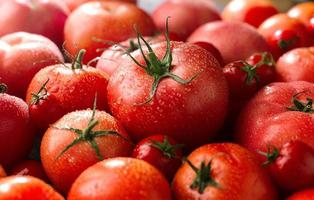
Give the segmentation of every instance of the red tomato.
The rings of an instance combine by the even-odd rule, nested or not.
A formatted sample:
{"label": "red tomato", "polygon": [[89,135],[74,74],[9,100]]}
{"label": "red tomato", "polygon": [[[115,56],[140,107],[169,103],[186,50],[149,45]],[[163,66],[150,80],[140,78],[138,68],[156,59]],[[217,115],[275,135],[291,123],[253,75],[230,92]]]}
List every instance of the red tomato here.
{"label": "red tomato", "polygon": [[68,19],[65,26],[65,46],[71,55],[75,55],[79,49],[87,49],[87,54],[84,60],[85,63],[101,55],[100,49],[111,47],[110,42],[120,42],[137,35],[134,32],[134,25],[144,35],[148,36],[153,34],[155,30],[155,26],[150,16],[142,10],[134,5],[134,4],[122,2],[91,2],[82,5],[71,14]]}
{"label": "red tomato", "polygon": [[314,2],[306,2],[298,4],[290,9],[287,14],[291,17],[294,18],[296,18],[302,21],[306,26],[308,30],[312,35],[313,37],[314,33]]}
{"label": "red tomato", "polygon": [[11,166],[22,158],[27,155],[32,146],[35,137],[35,133],[31,126],[29,113],[27,104],[21,99],[4,93],[6,88],[7,87],[0,83],[0,163],[5,167]]}
{"label": "red tomato", "polygon": [[309,188],[311,189],[308,189],[294,193],[294,194],[287,198],[287,200],[314,200],[314,188]]}
{"label": "red tomato", "polygon": [[271,16],[278,13],[278,11],[271,1],[267,0],[232,0],[225,6],[223,10],[222,15],[223,20],[230,21],[240,21],[245,22],[255,27],[257,27],[265,20]]}
{"label": "red tomato", "polygon": [[9,93],[24,99],[26,94],[27,87],[33,77],[40,69],[50,65],[58,63],[63,62],[63,58],[61,53],[55,44],[48,39],[42,36],[38,35],[21,32],[10,34],[0,38],[0,76],[2,79],[1,81],[7,84],[9,88],[8,94]]}
{"label": "red tomato", "polygon": [[111,77],[108,86],[108,98],[109,106],[113,114],[121,121],[124,126],[137,141],[154,134],[165,134],[179,142],[185,144],[190,147],[205,143],[213,137],[222,124],[224,119],[228,98],[228,93],[227,84],[218,61],[208,52],[199,46],[187,43],[177,42],[163,42],[151,46],[154,53],[150,54],[150,58],[147,57],[147,50],[144,52],[147,63],[145,61],[141,51],[137,50],[132,54],[137,63],[130,61],[119,68]]}
{"label": "red tomato", "polygon": [[[75,10],[78,7],[83,4],[94,0],[63,0],[70,10],[71,11]],[[136,3],[136,0],[97,0],[100,1],[104,1],[102,2],[111,1],[121,1],[133,3]]]}
{"label": "red tomato", "polygon": [[9,174],[12,175],[27,175],[35,177],[40,179],[46,182],[48,182],[48,178],[47,177],[40,161],[32,160],[25,160],[14,166],[13,167],[10,171]]}
{"label": "red tomato", "polygon": [[69,190],[74,181],[85,169],[103,159],[120,156],[130,156],[132,152],[132,144],[129,140],[128,135],[118,121],[106,112],[102,111],[96,111],[86,110],[84,111],[78,111],[67,114],[51,126],[45,133],[41,143],[40,152],[43,166],[52,183],[60,190],[65,193]]}
{"label": "red tomato", "polygon": [[96,94],[97,94],[97,108],[102,109],[107,108],[107,94],[106,89],[108,82],[108,75],[97,69],[83,65],[82,61],[85,51],[83,50],[79,52],[72,64],[59,64],[50,66],[43,69],[36,74],[30,84],[27,93],[26,100],[29,104],[31,117],[36,126],[42,130],[46,130],[49,124],[53,123],[67,113],[76,110],[91,108]]}
{"label": "red tomato", "polygon": [[181,163],[182,155],[182,145],[179,144],[174,140],[165,135],[154,135],[144,139],[138,143],[135,147],[133,151],[132,157],[136,158],[141,159],[151,164],[161,171],[168,179],[170,181],[171,181],[175,173],[180,166],[182,162]]}
{"label": "red tomato", "polygon": [[53,41],[61,47],[63,40],[63,30],[65,23],[68,16],[68,12],[59,4],[53,0],[48,1],[46,0],[28,0],[24,1],[18,0],[0,0],[0,36],[11,33],[22,31],[39,34],[47,37]]}
{"label": "red tomato", "polygon": [[244,148],[236,144],[227,143],[211,144],[202,146],[195,150],[187,157],[187,161],[181,167],[176,174],[173,181],[173,191],[176,200],[191,200],[208,199],[223,200],[227,199],[238,200],[268,200],[277,199],[277,194],[268,176],[259,165],[258,161],[254,156],[254,155]]}
{"label": "red tomato", "polygon": [[6,173],[3,167],[0,165],[0,178],[7,176],[6,175]]}
{"label": "red tomato", "polygon": [[169,25],[170,27],[170,32],[175,34],[183,41],[198,27],[203,24],[207,22],[219,20],[221,19],[218,11],[212,8],[212,6],[208,6],[201,1],[192,1],[174,0],[166,1],[157,7],[152,14],[152,17],[158,29],[165,32],[165,22],[167,17],[170,17]]}
{"label": "red tomato", "polygon": [[105,160],[94,165],[83,172],[76,180],[72,186],[67,199],[70,200],[105,200],[127,199],[134,200],[171,200],[171,193],[169,184],[162,174],[154,167],[144,161],[132,158],[113,158]]}
{"label": "red tomato", "polygon": [[311,36],[302,22],[297,19],[289,17],[288,15],[282,13],[273,16],[264,21],[259,27],[258,31],[262,34],[270,46],[270,50],[272,54],[276,60],[284,53],[294,48],[308,46],[312,45],[313,43]]}
{"label": "red tomato", "polygon": [[[244,108],[238,120],[236,136],[238,142],[253,152],[257,154],[257,150],[267,152],[267,145],[269,144],[281,149],[283,145],[293,140],[298,140],[314,148],[314,123],[312,103],[314,96],[314,86],[312,83],[299,81],[301,82],[273,83],[265,87],[256,94]],[[265,159],[259,155],[259,156],[263,161]]]}
{"label": "red tomato", "polygon": [[306,144],[299,141],[295,140],[284,144],[280,150],[276,147],[269,144],[267,152],[258,152],[262,155],[266,157],[266,161],[262,164],[269,169],[270,173],[277,184],[285,191],[297,191],[309,187],[314,186],[314,150]]}
{"label": "red tomato", "polygon": [[279,81],[306,81],[314,83],[314,79],[313,75],[314,71],[313,64],[314,66],[314,47],[310,47],[306,48],[300,48],[294,49],[286,53],[280,57],[277,63],[276,69],[278,77],[277,77]]}
{"label": "red tomato", "polygon": [[228,63],[239,60],[243,60],[250,56],[254,53],[268,51],[268,47],[267,43],[263,37],[259,34],[255,28],[245,23],[241,22],[235,22],[220,21],[214,22],[207,23],[203,25],[198,28],[192,33],[188,39],[188,41],[193,43],[202,41],[203,42],[207,42],[213,44],[220,52],[223,58],[224,63]]}
{"label": "red tomato", "polygon": [[220,52],[219,51],[215,46],[210,43],[206,42],[195,42],[193,43],[205,49],[211,53],[212,53],[213,56],[217,59],[221,66],[224,66],[224,62]]}
{"label": "red tomato", "polygon": [[50,186],[39,179],[29,176],[11,176],[4,178],[0,179],[0,200],[16,200],[20,199],[27,200],[64,200],[64,198],[59,194]]}

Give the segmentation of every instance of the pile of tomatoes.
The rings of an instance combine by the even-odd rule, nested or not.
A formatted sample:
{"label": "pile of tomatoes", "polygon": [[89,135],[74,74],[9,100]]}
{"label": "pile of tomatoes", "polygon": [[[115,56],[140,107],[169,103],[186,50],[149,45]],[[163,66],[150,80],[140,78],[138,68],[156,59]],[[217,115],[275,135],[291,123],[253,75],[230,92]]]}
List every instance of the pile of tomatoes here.
{"label": "pile of tomatoes", "polygon": [[232,0],[220,13],[212,0],[169,0],[162,3],[150,15],[136,5],[136,0],[0,0],[0,200],[63,200],[125,200],[274,200],[278,199],[299,200],[314,200],[314,115],[314,6],[313,2],[297,4],[285,13],[280,13],[270,0]]}

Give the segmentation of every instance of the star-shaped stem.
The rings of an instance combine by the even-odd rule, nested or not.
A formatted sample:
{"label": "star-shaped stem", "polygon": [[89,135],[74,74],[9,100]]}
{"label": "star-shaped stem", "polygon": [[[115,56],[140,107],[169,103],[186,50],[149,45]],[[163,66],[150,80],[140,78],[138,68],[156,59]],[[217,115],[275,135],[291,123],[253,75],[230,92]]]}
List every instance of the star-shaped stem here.
{"label": "star-shaped stem", "polygon": [[163,140],[163,142],[155,141],[156,140],[151,140],[151,146],[152,146],[162,151],[163,155],[169,158],[177,158],[175,151],[178,149],[183,147],[185,145],[181,144],[177,144],[173,145],[170,144],[167,136],[165,136]]}
{"label": "star-shaped stem", "polygon": [[40,101],[41,100],[47,98],[48,94],[47,88],[46,87],[49,81],[49,77],[42,85],[38,92],[35,94],[36,93],[31,93],[32,98],[31,99],[30,104],[33,105],[37,105]]}
{"label": "star-shaped stem", "polygon": [[287,107],[288,110],[293,111],[298,111],[308,113],[314,113],[313,104],[313,99],[309,98],[305,99],[308,101],[306,102],[302,102],[296,98],[301,94],[306,92],[305,91],[301,92],[300,92],[292,96],[291,102],[293,103],[293,106]]}

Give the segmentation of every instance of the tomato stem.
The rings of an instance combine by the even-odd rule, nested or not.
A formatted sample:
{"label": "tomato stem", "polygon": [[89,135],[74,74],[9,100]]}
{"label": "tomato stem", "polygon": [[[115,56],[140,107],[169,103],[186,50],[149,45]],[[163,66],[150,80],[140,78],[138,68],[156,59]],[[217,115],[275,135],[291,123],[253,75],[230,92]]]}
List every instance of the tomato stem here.
{"label": "tomato stem", "polygon": [[7,85],[3,83],[0,83],[0,93],[6,93],[8,88],[7,89]]}
{"label": "tomato stem", "polygon": [[299,37],[298,36],[294,36],[294,37],[288,40],[284,40],[284,39],[278,41],[278,43],[277,43],[280,49],[285,51],[289,50],[289,48],[299,40]]}
{"label": "tomato stem", "polygon": [[78,69],[82,69],[83,65],[82,61],[83,62],[84,55],[86,54],[86,50],[84,49],[83,49],[79,51],[74,60],[72,63],[71,68],[73,70]]}
{"label": "tomato stem", "polygon": [[259,66],[255,65],[253,66],[244,61],[242,61],[242,62],[244,66],[240,68],[243,71],[247,73],[246,79],[245,81],[247,85],[250,85],[254,79],[258,84],[259,82],[259,78],[257,74],[256,69]]}
{"label": "tomato stem", "polygon": [[39,101],[44,99],[47,98],[48,94],[47,88],[46,87],[49,81],[49,77],[45,83],[44,83],[36,94],[35,93],[31,93],[32,97],[30,103],[32,105],[36,105],[40,102]]}
{"label": "tomato stem", "polygon": [[267,152],[265,152],[258,150],[257,153],[261,155],[266,157],[267,159],[266,161],[262,163],[262,166],[267,166],[273,163],[278,158],[279,154],[280,156],[278,148],[274,147],[276,146],[271,145],[267,145]]}
{"label": "tomato stem", "polygon": [[289,107],[287,107],[288,110],[293,111],[298,111],[308,113],[314,113],[313,104],[313,99],[309,98],[307,98],[307,102],[304,103],[297,99],[297,97],[301,94],[306,92],[304,91],[302,92],[300,92],[294,95],[293,96],[291,100],[291,101],[293,104],[293,106]]}
{"label": "tomato stem", "polygon": [[169,158],[177,158],[175,151],[178,149],[183,147],[184,146],[183,144],[179,144],[171,145],[169,141],[167,136],[165,136],[163,140],[163,142],[160,142],[155,140],[151,140],[151,146],[152,146],[162,151],[163,155]]}

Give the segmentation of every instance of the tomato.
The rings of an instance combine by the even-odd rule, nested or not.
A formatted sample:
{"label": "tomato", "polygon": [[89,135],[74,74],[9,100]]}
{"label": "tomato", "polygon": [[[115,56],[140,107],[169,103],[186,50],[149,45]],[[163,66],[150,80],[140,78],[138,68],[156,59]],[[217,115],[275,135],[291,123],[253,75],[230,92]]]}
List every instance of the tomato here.
{"label": "tomato", "polygon": [[35,177],[40,179],[46,182],[48,182],[48,178],[47,177],[40,161],[32,160],[25,160],[14,166],[13,167],[9,172],[10,175],[27,175]]}
{"label": "tomato", "polygon": [[65,194],[69,189],[74,181],[85,169],[103,159],[120,156],[130,156],[132,152],[132,144],[123,128],[117,120],[107,113],[103,111],[87,110],[82,111],[78,111],[67,114],[51,126],[45,133],[41,142],[40,153],[43,166],[51,182],[61,191]]}
{"label": "tomato", "polygon": [[55,44],[48,39],[44,37],[39,35],[22,32],[13,33],[0,38],[0,75],[1,81],[7,84],[9,88],[7,93],[17,96],[21,98],[25,98],[27,87],[33,77],[40,69],[50,65],[58,63],[63,62],[63,58],[61,53]]}
{"label": "tomato", "polygon": [[205,49],[211,53],[212,53],[213,56],[217,59],[221,66],[225,65],[224,64],[224,62],[220,52],[219,51],[215,46],[210,43],[206,42],[195,42],[193,43]]}
{"label": "tomato", "polygon": [[47,37],[61,47],[63,40],[63,30],[66,20],[68,16],[68,12],[59,4],[55,0],[50,1],[44,0],[28,0],[24,1],[18,0],[0,0],[0,36],[11,33],[22,31],[39,34]]}
{"label": "tomato", "polygon": [[287,198],[287,200],[313,200],[314,198],[314,188],[309,188],[311,189],[308,189],[294,193],[294,194]]}
{"label": "tomato", "polygon": [[192,33],[188,39],[188,42],[206,42],[210,43],[216,47],[220,52],[223,58],[224,63],[228,63],[239,60],[243,60],[250,56],[254,53],[268,51],[268,47],[267,43],[263,37],[257,32],[255,28],[245,23],[241,22],[236,22],[219,21],[215,22],[206,23],[198,28]]}
{"label": "tomato", "polygon": [[270,46],[270,50],[276,61],[282,54],[288,51],[295,48],[300,47],[309,46],[313,44],[311,37],[305,26],[302,22],[297,19],[289,17],[288,15],[281,13],[282,14],[277,14],[271,17],[266,20],[259,26],[258,30],[264,37]]}
{"label": "tomato", "polygon": [[176,200],[188,200],[208,199],[223,200],[227,199],[240,200],[249,200],[253,199],[260,200],[268,200],[277,199],[277,193],[265,171],[260,167],[258,161],[251,152],[236,144],[228,143],[217,143],[202,146],[193,151],[187,158],[186,162],[180,167],[175,176],[172,184],[174,195]]}
{"label": "tomato", "polygon": [[[73,11],[78,7],[83,4],[89,2],[93,0],[63,0],[70,10]],[[111,1],[121,1],[133,3],[136,3],[136,0],[110,0]],[[108,0],[99,0],[97,1],[104,1],[102,2],[110,1]]]}
{"label": "tomato", "polygon": [[138,159],[130,158],[114,158],[110,159],[107,159],[94,165],[83,172],[76,180],[72,186],[67,199],[70,200],[83,200],[87,199],[92,200],[101,200],[105,199],[108,200],[125,199],[148,200],[146,199],[155,200],[171,200],[171,193],[169,184],[162,174],[154,167],[146,162]]}
{"label": "tomato", "polygon": [[27,155],[32,146],[35,137],[35,133],[30,122],[30,118],[27,104],[21,99],[4,93],[6,89],[6,85],[0,84],[0,163],[5,167],[11,166],[22,158]]}
{"label": "tomato", "polygon": [[0,179],[0,200],[15,200],[19,199],[28,200],[64,200],[64,198],[59,194],[50,186],[39,179],[29,176],[11,176],[4,178]]}
{"label": "tomato", "polygon": [[306,26],[308,30],[312,35],[313,37],[314,31],[314,3],[312,2],[305,2],[296,5],[289,10],[287,14],[291,17],[294,18],[296,18],[302,21]]}
{"label": "tomato", "polygon": [[314,168],[313,170],[314,162],[314,150],[306,144],[297,140],[293,140],[283,145],[281,149],[278,148],[269,144],[267,152],[258,152],[262,155],[266,157],[266,161],[262,164],[268,168],[271,174],[275,181],[283,190],[288,191],[297,191],[309,187],[314,186]]}
{"label": "tomato", "polygon": [[227,84],[218,61],[214,58],[212,54],[199,46],[187,43],[177,42],[172,42],[168,41],[152,45],[147,45],[152,49],[149,58],[146,49],[143,55],[140,50],[133,52],[132,56],[136,62],[132,61],[125,63],[111,76],[108,86],[108,100],[111,111],[122,123],[134,139],[138,141],[151,135],[158,134],[162,134],[167,135],[180,143],[185,144],[189,148],[206,142],[215,136],[215,132],[220,128],[224,120],[228,98],[228,93]]}
{"label": "tomato", "polygon": [[276,69],[278,77],[277,77],[279,81],[306,81],[314,83],[314,78],[313,76],[314,70],[313,66],[314,62],[314,47],[307,47],[309,48],[303,47],[305,48],[300,48],[294,49],[286,53],[279,58]]}
{"label": "tomato", "polygon": [[154,135],[144,139],[138,143],[135,147],[133,151],[132,157],[143,160],[151,164],[161,171],[168,179],[170,181],[171,181],[175,173],[181,164],[182,154],[182,145],[179,144],[174,140],[165,135]]}
{"label": "tomato", "polygon": [[82,62],[85,52],[83,49],[78,54],[72,64],[60,64],[49,66],[41,70],[35,75],[30,84],[27,91],[26,101],[28,102],[30,109],[30,114],[32,120],[40,130],[46,130],[49,124],[53,123],[67,113],[76,110],[91,108],[96,94],[97,94],[97,107],[102,110],[107,108],[106,88],[108,83],[108,75],[97,69],[83,65]]}
{"label": "tomato", "polygon": [[160,5],[156,8],[152,14],[152,17],[158,29],[164,32],[166,27],[164,25],[167,17],[171,17],[169,23],[171,33],[175,33],[183,41],[198,27],[203,24],[207,22],[219,20],[221,19],[218,11],[212,8],[212,6],[208,6],[201,1],[190,1],[174,0],[169,1],[165,1]]}
{"label": "tomato", "polygon": [[0,178],[7,176],[6,175],[6,173],[3,167],[0,165]]}
{"label": "tomato", "polygon": [[134,32],[134,26],[145,35],[148,36],[153,34],[155,30],[155,26],[150,16],[142,10],[134,5],[134,4],[122,2],[90,2],[81,6],[73,12],[71,14],[66,22],[64,36],[65,34],[65,45],[66,49],[71,55],[75,55],[79,49],[87,49],[87,54],[84,60],[85,63],[101,55],[100,49],[108,48],[112,42],[120,42],[132,37],[136,36]]}
{"label": "tomato", "polygon": [[230,21],[240,21],[245,22],[255,27],[257,27],[265,20],[271,16],[278,13],[278,12],[277,8],[273,5],[271,1],[267,0],[232,0],[225,6],[223,10],[222,15],[223,20]]}
{"label": "tomato", "polygon": [[256,152],[259,151],[267,152],[267,145],[272,145],[279,149],[281,149],[283,145],[293,140],[297,140],[303,142],[313,148],[314,148],[314,120],[313,115],[312,100],[314,97],[314,84],[307,82],[300,81],[298,82],[290,82],[286,83],[282,82],[268,85],[259,91],[249,102],[242,111],[238,120],[236,134],[235,136],[238,142],[259,156],[263,160],[265,159]]}

